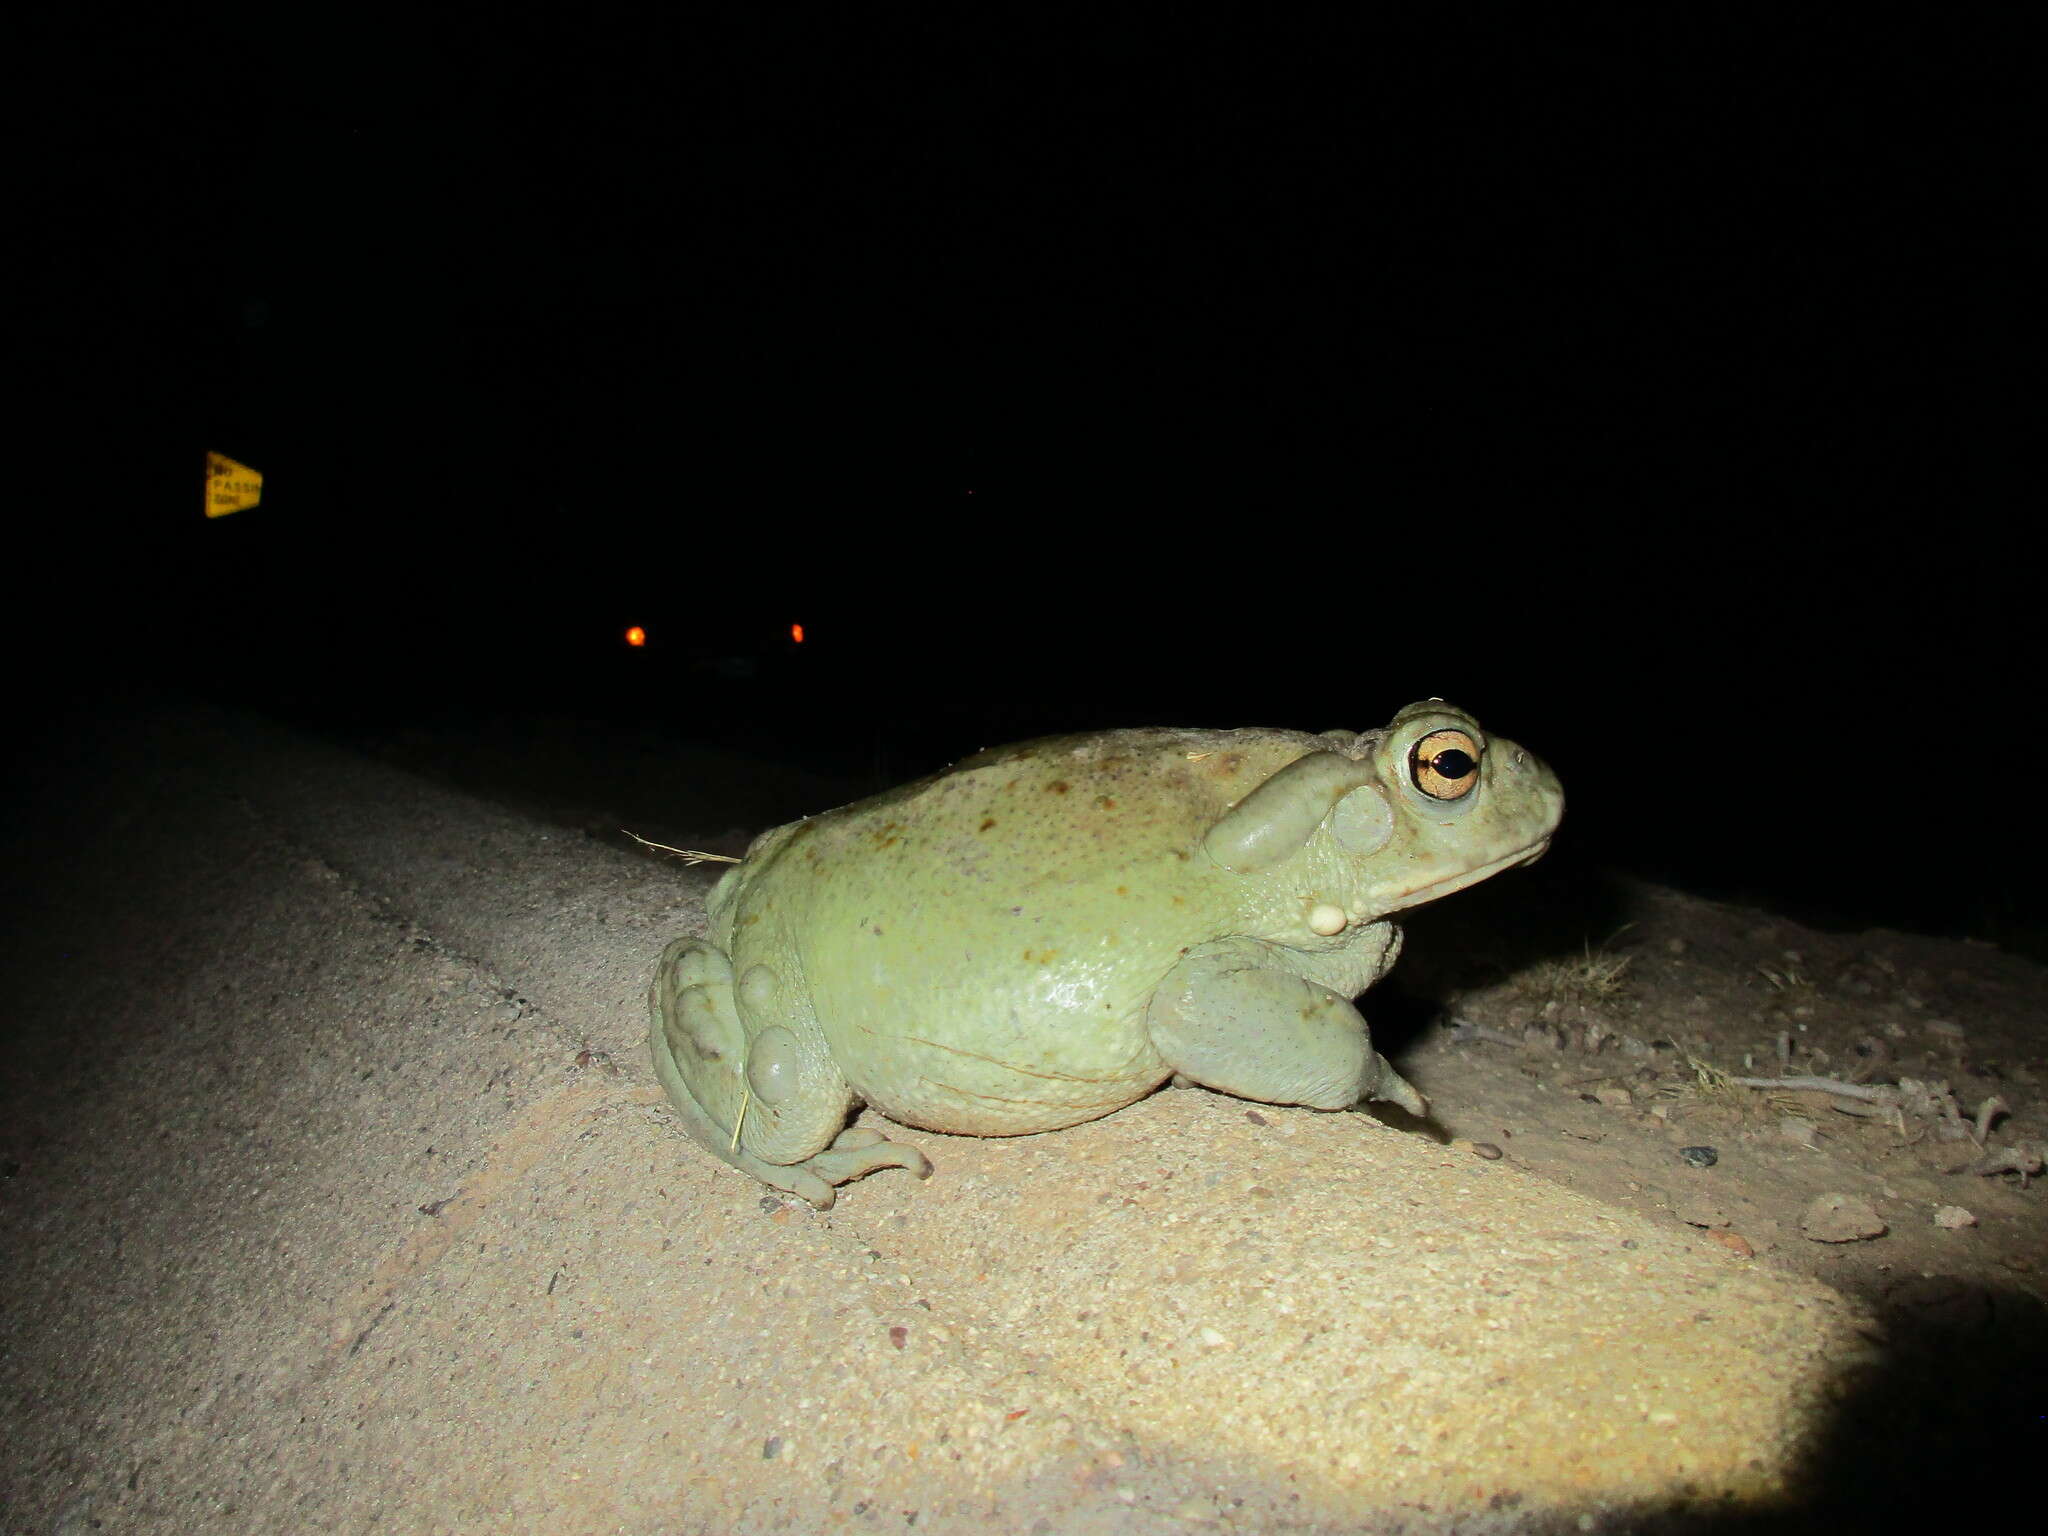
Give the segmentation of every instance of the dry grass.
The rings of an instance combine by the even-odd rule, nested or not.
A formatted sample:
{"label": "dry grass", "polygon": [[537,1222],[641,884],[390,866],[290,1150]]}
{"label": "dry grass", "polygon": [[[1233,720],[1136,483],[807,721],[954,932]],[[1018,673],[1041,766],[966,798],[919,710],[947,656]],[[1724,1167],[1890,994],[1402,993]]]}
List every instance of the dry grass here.
{"label": "dry grass", "polygon": [[1545,961],[1530,968],[1522,977],[1523,985],[1551,1001],[1589,1004],[1611,1002],[1625,991],[1633,956],[1612,954],[1609,949],[1631,925],[1624,925],[1596,947],[1588,941],[1580,958]]}

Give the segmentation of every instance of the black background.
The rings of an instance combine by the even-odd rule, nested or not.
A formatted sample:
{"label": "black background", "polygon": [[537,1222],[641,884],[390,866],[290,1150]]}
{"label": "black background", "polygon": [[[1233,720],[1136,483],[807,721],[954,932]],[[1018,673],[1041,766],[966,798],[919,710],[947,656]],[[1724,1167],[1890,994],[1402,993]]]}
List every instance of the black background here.
{"label": "black background", "polygon": [[[1645,8],[1601,19],[1441,10],[1152,14],[747,6],[532,20],[519,10],[281,13],[247,24],[47,22],[24,56],[43,91],[15,148],[29,260],[15,284],[35,405],[14,604],[25,699],[65,703],[140,680],[321,723],[557,717],[647,724],[794,760],[915,772],[1002,738],[1123,723],[1373,725],[1413,698],[1445,695],[1553,761],[1572,796],[1567,835],[1589,856],[1806,911],[2032,942],[2041,920],[2033,729],[2040,583],[2019,550],[2041,400],[2022,322],[2039,277],[2022,244],[2041,133],[2018,39],[1973,16]],[[209,447],[265,473],[261,508],[206,522],[199,475]]]}

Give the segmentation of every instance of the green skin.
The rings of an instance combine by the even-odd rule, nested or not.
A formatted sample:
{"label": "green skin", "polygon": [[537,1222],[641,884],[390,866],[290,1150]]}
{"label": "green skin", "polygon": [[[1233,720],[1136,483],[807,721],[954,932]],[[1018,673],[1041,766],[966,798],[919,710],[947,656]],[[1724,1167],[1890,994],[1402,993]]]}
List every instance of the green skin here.
{"label": "green skin", "polygon": [[691,1135],[718,1155],[770,1185],[829,1207],[835,1185],[890,1165],[930,1174],[922,1152],[846,1124],[857,1100],[902,1123],[955,1134],[1014,1135],[1061,1128],[1114,1112],[1177,1076],[1245,1099],[1339,1110],[1376,1098],[1424,1115],[1425,1103],[1374,1051],[1354,999],[1393,964],[1401,938],[1390,917],[1541,855],[1563,814],[1562,788],[1544,763],[1434,699],[1404,708],[1386,728],[1368,733],[1146,729],[1052,738],[986,751],[916,783],[763,834],[711,894],[707,939],[678,939],[664,951],[650,995],[654,1067]]}

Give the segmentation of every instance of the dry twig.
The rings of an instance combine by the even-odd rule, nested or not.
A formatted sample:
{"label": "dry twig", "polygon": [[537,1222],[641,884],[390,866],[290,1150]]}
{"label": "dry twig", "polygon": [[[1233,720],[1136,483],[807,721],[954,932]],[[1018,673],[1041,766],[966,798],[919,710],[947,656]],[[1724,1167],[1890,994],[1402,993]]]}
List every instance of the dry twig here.
{"label": "dry twig", "polygon": [[1727,1081],[1735,1085],[1749,1088],[1830,1093],[1849,1098],[1886,1106],[1899,1105],[1902,1101],[1899,1088],[1885,1084],[1861,1084],[1814,1076],[1798,1075],[1774,1078],[1728,1077]]}
{"label": "dry twig", "polygon": [[675,854],[691,865],[709,862],[736,864],[743,862],[740,857],[696,850],[681,849],[647,840],[621,827],[623,833],[641,845]]}

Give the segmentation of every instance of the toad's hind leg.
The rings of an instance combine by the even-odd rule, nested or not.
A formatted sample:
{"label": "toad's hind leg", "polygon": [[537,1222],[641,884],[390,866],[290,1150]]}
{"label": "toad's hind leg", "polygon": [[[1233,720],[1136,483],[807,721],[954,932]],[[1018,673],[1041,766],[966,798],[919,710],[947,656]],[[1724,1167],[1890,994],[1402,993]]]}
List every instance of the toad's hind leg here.
{"label": "toad's hind leg", "polygon": [[[853,1095],[827,1060],[803,1059],[790,1031],[777,1024],[756,1030],[751,1040],[736,1005],[732,963],[717,946],[686,938],[672,942],[664,952],[650,990],[650,1048],[656,1073],[690,1137],[714,1154],[774,1188],[794,1193],[822,1209],[834,1203],[834,1186],[883,1167],[906,1167],[926,1178],[932,1168],[916,1148],[886,1141],[875,1131],[844,1128]],[[800,1081],[801,1104],[788,1104],[784,1097]],[[771,1122],[794,1135],[761,1135]],[[788,1162],[770,1160],[787,1152]],[[778,1099],[772,1111],[764,1100]]]}

